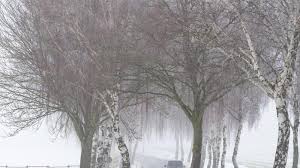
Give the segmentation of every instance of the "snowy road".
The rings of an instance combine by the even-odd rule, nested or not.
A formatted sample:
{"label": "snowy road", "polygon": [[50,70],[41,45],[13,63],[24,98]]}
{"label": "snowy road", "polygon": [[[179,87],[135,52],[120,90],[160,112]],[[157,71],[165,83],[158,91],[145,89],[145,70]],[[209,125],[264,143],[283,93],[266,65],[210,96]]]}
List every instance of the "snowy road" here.
{"label": "snowy road", "polygon": [[[132,167],[135,168],[163,168],[165,164],[166,166],[167,160],[161,159],[151,156],[147,156],[140,154],[141,155],[137,155],[136,162],[136,164]],[[257,162],[258,163],[251,162],[247,162],[245,161],[240,163],[240,168],[271,168],[272,166],[272,164],[271,163],[267,163]],[[229,168],[233,168],[233,167],[232,163],[228,161],[226,164],[226,167]]]}
{"label": "snowy road", "polygon": [[149,156],[139,155],[138,154],[136,160],[137,164],[136,167],[132,167],[135,168],[163,168],[165,164],[166,166],[167,160],[164,160],[157,158]]}
{"label": "snowy road", "polygon": [[[173,160],[174,158],[172,151],[165,148],[162,148],[155,147],[151,148],[146,148],[145,150],[141,150],[137,153],[134,166],[131,167],[133,168],[163,168],[165,164],[166,165],[168,160]],[[272,168],[272,160],[251,160],[251,158],[247,161],[245,158],[238,160],[239,168]],[[234,168],[230,159],[231,158],[227,158],[226,163],[226,168]],[[287,168],[291,167],[292,160],[290,159],[288,162]],[[187,168],[189,168],[190,163],[185,163],[186,167]]]}
{"label": "snowy road", "polygon": [[[133,168],[163,168],[165,164],[166,165],[168,160],[161,159],[151,156],[147,156],[140,154],[136,156],[136,162]],[[253,165],[249,167],[250,166],[245,167],[247,166],[240,165],[240,168],[269,168],[263,165],[257,165],[255,166]],[[234,167],[230,165],[232,164],[231,163],[227,163],[227,166],[225,167],[232,168]]]}

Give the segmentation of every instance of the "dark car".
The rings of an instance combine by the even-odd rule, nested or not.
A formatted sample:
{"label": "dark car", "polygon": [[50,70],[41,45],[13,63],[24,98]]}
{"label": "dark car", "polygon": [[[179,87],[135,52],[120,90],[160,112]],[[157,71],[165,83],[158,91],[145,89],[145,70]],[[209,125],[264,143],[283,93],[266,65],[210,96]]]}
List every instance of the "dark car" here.
{"label": "dark car", "polygon": [[168,161],[167,165],[164,166],[167,168],[184,168],[183,162],[181,161],[173,160],[175,161]]}

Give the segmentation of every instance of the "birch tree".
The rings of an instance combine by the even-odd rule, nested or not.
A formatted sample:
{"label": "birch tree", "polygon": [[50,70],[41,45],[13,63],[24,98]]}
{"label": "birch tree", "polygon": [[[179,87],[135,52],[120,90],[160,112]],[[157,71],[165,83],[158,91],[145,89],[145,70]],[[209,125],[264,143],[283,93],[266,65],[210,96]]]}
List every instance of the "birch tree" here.
{"label": "birch tree", "polygon": [[290,0],[288,1],[279,0],[273,1],[258,1],[254,0],[248,1],[233,0],[224,2],[224,6],[226,6],[231,16],[237,18],[236,24],[227,30],[226,36],[235,41],[240,41],[231,49],[224,49],[228,56],[234,59],[242,70],[250,77],[252,82],[262,89],[269,97],[275,100],[278,122],[278,138],[276,152],[273,167],[278,168],[286,167],[289,142],[290,132],[289,125],[289,116],[287,110],[287,103],[289,95],[288,91],[292,83],[295,70],[295,62],[299,46],[299,1]]}
{"label": "birch tree", "polygon": [[299,119],[300,121],[299,114],[299,67],[298,69],[299,63],[299,59],[297,58],[295,74],[293,81],[293,84],[291,88],[290,87],[291,94],[289,95],[293,96],[290,98],[290,103],[292,107],[290,108],[292,112],[291,118],[293,119],[293,123],[290,123],[293,134],[293,168],[298,168],[299,152],[299,146],[298,138],[299,130]]}
{"label": "birch tree", "polygon": [[[222,166],[222,162],[224,161],[226,152],[226,145],[223,144],[223,150],[221,149],[222,139],[224,140],[227,135],[226,136],[222,135],[224,134],[223,129],[226,124],[227,124],[225,119],[226,115],[226,111],[224,107],[224,103],[223,98],[222,99],[214,103],[209,107],[208,107],[207,111],[204,116],[205,120],[204,124],[205,136],[207,136],[208,142],[210,144],[210,148],[212,148],[212,156],[211,159],[213,160],[208,162],[212,162],[211,167],[214,168],[220,167],[219,166],[221,162],[221,168]],[[203,163],[205,160],[205,158],[203,158]],[[223,151],[222,153],[221,155],[221,151]]]}
{"label": "birch tree", "polygon": [[227,129],[226,128],[228,127],[224,126],[223,125],[222,134],[222,149],[221,164],[220,162],[221,168],[225,168],[225,162],[227,150],[227,137],[226,139],[227,134],[226,136],[227,131],[226,131]]}
{"label": "birch tree", "polygon": [[[107,111],[111,117],[112,121],[112,129],[113,135],[115,139],[118,146],[118,148],[122,157],[122,165],[121,163],[122,168],[130,168],[130,163],[129,152],[126,144],[125,143],[123,136],[121,135],[120,128],[120,124],[119,105],[119,100],[118,96],[116,92],[112,92],[108,90],[107,89],[106,93],[109,97],[107,101],[106,95],[101,94],[103,93],[98,93],[100,94],[102,98]],[[110,105],[108,102],[110,99]]]}
{"label": "birch tree", "polygon": [[237,161],[237,156],[241,139],[241,135],[244,128],[244,124],[248,124],[248,128],[250,129],[259,121],[261,114],[261,108],[264,106],[265,98],[257,88],[248,84],[243,84],[230,92],[226,97],[225,106],[225,110],[227,114],[228,119],[227,120],[227,126],[235,128],[236,132],[234,131],[231,133],[235,133],[234,148],[232,156],[232,162],[235,168],[239,168]]}

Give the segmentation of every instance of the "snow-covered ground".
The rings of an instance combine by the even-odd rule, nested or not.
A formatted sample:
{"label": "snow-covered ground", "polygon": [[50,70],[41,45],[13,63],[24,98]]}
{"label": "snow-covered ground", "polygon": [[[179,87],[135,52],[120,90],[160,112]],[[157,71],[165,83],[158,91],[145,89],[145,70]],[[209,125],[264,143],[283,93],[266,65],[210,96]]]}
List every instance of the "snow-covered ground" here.
{"label": "snow-covered ground", "polygon": [[[23,132],[17,136],[10,138],[0,138],[0,165],[20,166],[29,165],[78,165],[80,156],[80,144],[75,136],[73,135],[65,139],[58,138],[54,141],[48,133],[47,127],[42,127],[40,131],[35,132],[30,130]],[[260,122],[256,129],[250,131],[245,128],[242,134],[240,148],[237,159],[242,168],[267,168],[272,167],[276,145],[277,138],[276,119],[275,107],[273,102],[267,106]],[[137,156],[137,160],[134,168],[146,168],[146,166],[153,168],[160,168],[165,164],[167,160],[174,160],[175,146],[174,136],[169,135],[162,139],[154,138],[144,140],[138,145]],[[231,168],[232,166],[230,159],[232,152],[233,144],[229,144],[228,155],[226,168]],[[187,157],[191,146],[190,141],[185,140],[184,143],[185,148],[184,149],[186,157]],[[291,168],[292,156],[290,152],[289,159],[289,164],[287,168]],[[4,136],[0,126],[0,135]],[[115,161],[117,166],[117,158]],[[117,155],[117,150],[115,154]]]}
{"label": "snow-covered ground", "polygon": [[[166,165],[168,160],[174,160],[174,152],[173,150],[169,148],[167,144],[161,144],[151,145],[147,144],[149,145],[144,145],[143,147],[138,149],[134,164],[133,163],[132,168],[164,168],[164,165]],[[271,168],[272,166],[272,162],[265,161],[265,162],[261,161],[257,161],[243,160],[239,162],[239,167],[242,168]],[[231,162],[230,159],[226,160],[226,168],[233,168],[232,162]],[[188,168],[190,164],[189,162],[184,162],[186,168]],[[112,167],[114,168],[118,168],[118,166],[116,165]],[[206,162],[205,165],[207,164]]]}
{"label": "snow-covered ground", "polygon": [[[266,108],[262,116],[261,120],[255,129],[249,131],[246,127],[241,137],[240,148],[237,159],[240,166],[240,168],[267,168],[272,167],[276,146],[277,138],[277,125],[275,107],[274,102],[270,102]],[[160,139],[149,139],[143,142],[139,147],[138,152],[140,157],[144,159],[140,159],[139,163],[149,163],[145,159],[146,158],[152,161],[158,158],[157,162],[160,163],[160,160],[166,161],[169,160],[174,160],[175,150],[175,142],[171,135],[162,140]],[[231,143],[228,147],[226,168],[234,168],[231,161],[231,157],[233,150],[233,144]],[[184,150],[186,158],[190,149],[190,141],[185,141],[184,144],[185,147]],[[287,168],[291,168],[292,158],[292,149],[290,148],[289,160]],[[186,165],[190,165],[187,162]],[[292,145],[292,142],[289,144]],[[139,160],[139,158],[136,159]]]}
{"label": "snow-covered ground", "polygon": [[[138,154],[135,162],[133,166],[132,164],[132,168],[164,168],[164,165],[166,165],[168,160],[174,160],[169,157],[173,154],[171,154],[165,158],[160,157],[158,158],[154,156],[152,156],[148,154],[144,155],[145,154]],[[244,163],[239,163],[239,167],[242,168],[265,168],[272,167],[271,164],[272,163],[267,164],[263,163],[247,162],[242,162]],[[226,164],[226,168],[234,168],[231,162],[227,160]],[[185,167],[188,168],[190,164],[189,162],[185,162]],[[167,156],[167,155],[164,151],[165,156]],[[171,159],[168,159],[169,158]]]}
{"label": "snow-covered ground", "polygon": [[[164,165],[166,165],[168,160],[166,160],[159,158],[152,157],[150,156],[138,155],[135,163],[132,167],[133,168],[164,168]],[[240,168],[268,168],[263,166],[259,167],[249,167],[242,164],[239,164]],[[226,168],[233,168],[233,165],[229,162],[226,163]],[[185,167],[188,168],[190,164],[191,163],[185,163]]]}

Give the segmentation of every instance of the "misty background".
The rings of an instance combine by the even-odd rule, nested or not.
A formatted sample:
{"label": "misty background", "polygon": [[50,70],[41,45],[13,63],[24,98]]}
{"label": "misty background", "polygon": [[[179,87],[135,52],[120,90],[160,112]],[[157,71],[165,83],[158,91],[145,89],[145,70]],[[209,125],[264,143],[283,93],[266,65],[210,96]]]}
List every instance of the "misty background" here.
{"label": "misty background", "polygon": [[[1,137],[0,142],[0,165],[20,166],[29,165],[56,165],[60,166],[69,165],[79,165],[80,151],[80,144],[73,133],[66,138],[62,138],[58,137],[56,138],[49,134],[47,127],[44,125],[38,130],[27,130],[22,132],[16,136],[8,138]],[[276,146],[277,138],[277,126],[275,106],[274,101],[269,101],[262,111],[262,116],[256,127],[249,131],[246,125],[241,137],[240,148],[238,156],[238,160],[241,162],[253,161],[258,162],[273,162]],[[166,136],[161,140],[155,136],[150,139],[144,139],[138,148],[138,153],[149,156],[158,157],[165,159],[172,159],[175,149],[175,140],[170,136]],[[227,160],[230,160],[232,152],[233,144],[231,143],[228,151]],[[186,153],[188,153],[191,142],[184,142]],[[1,136],[5,135],[5,130],[2,128]],[[170,152],[171,156],[166,156],[166,152]],[[292,158],[292,153],[290,153],[288,158]],[[163,153],[160,151],[166,151]]]}

